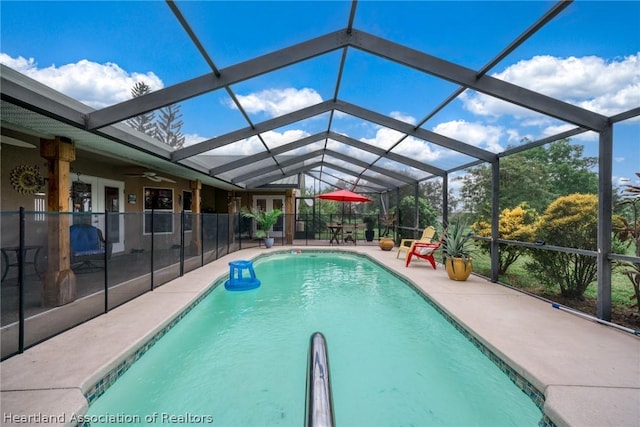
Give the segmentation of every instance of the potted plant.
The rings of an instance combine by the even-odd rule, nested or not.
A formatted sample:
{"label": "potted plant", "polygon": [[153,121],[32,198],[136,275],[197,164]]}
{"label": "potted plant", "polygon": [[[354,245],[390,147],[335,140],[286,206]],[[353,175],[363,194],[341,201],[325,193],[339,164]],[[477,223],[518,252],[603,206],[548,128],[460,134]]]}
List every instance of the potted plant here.
{"label": "potted plant", "polygon": [[279,217],[283,213],[280,209],[275,209],[268,211],[264,211],[259,208],[249,208],[243,207],[241,211],[242,216],[246,218],[251,218],[255,220],[257,224],[256,237],[264,239],[265,246],[268,248],[272,247],[274,243],[274,239],[270,234],[272,228],[276,223]]}
{"label": "potted plant", "polygon": [[371,242],[373,241],[374,235],[374,218],[369,216],[366,216],[363,221],[366,227],[365,234],[366,241]]}
{"label": "potted plant", "polygon": [[445,269],[450,279],[461,281],[467,280],[472,271],[472,260],[471,255],[474,249],[472,241],[472,232],[468,231],[468,225],[460,216],[452,222],[444,229],[442,241],[442,250],[444,258]]}

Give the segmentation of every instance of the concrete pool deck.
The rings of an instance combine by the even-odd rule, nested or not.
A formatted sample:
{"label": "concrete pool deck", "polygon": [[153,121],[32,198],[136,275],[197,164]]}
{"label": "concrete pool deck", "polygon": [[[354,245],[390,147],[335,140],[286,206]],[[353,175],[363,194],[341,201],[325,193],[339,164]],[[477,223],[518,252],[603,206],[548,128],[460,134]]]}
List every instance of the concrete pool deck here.
{"label": "concrete pool deck", "polygon": [[[348,250],[368,255],[411,281],[482,343],[545,395],[544,414],[558,426],[640,427],[640,338],[553,308],[546,302],[473,276],[466,282],[450,281],[441,265],[435,271],[424,261],[415,259],[407,269],[403,260],[396,259],[396,251],[385,252],[374,246],[316,247],[303,246],[299,250]],[[294,250],[296,245],[269,249],[258,248],[232,253],[141,296],[107,313],[44,342],[0,363],[0,399],[2,410],[2,425],[74,425],[74,414],[84,414],[88,408],[85,393],[154,335],[162,330],[177,316],[204,293],[215,279],[228,274],[228,262],[237,259],[251,259],[261,254]]]}

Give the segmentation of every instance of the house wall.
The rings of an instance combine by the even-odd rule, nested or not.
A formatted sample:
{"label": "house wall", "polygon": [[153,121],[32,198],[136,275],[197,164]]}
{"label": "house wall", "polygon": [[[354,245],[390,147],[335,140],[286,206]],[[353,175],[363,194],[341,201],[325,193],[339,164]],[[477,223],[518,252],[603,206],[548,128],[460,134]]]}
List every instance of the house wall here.
{"label": "house wall", "polygon": [[[47,161],[39,156],[39,148],[27,148],[1,144],[0,149],[0,210],[2,214],[0,224],[0,246],[4,248],[18,245],[19,240],[20,220],[17,212],[21,206],[30,211],[35,209],[35,201],[38,197],[42,203],[46,203],[45,197],[32,194],[22,194],[14,189],[11,183],[11,171],[21,165],[28,165],[36,168],[43,177],[47,177]],[[25,235],[26,244],[42,246],[46,245],[47,225],[45,221],[36,221],[32,218],[26,218],[25,225],[29,232]]]}
{"label": "house wall", "polygon": [[[173,189],[173,212],[178,213],[183,209],[180,203],[184,191],[192,191],[189,180],[168,175],[159,171],[158,175],[166,176],[176,181],[175,183],[165,182],[155,182],[143,177],[127,176],[127,173],[143,171],[144,168],[126,164],[121,161],[108,158],[101,159],[99,155],[76,150],[76,160],[71,163],[71,178],[94,177],[124,182],[124,192],[120,196],[124,202],[124,213],[142,213],[145,207],[145,187]],[[41,157],[39,148],[26,148],[2,144],[0,154],[0,209],[3,213],[1,228],[2,236],[2,247],[15,245],[18,240],[18,215],[6,213],[24,207],[27,212],[41,209],[46,211],[46,195],[22,194],[12,187],[10,176],[12,170],[21,165],[27,165],[35,167],[42,177],[47,177],[47,160]],[[240,206],[251,206],[254,194],[243,192],[230,192],[209,186],[203,184],[201,192],[201,213],[229,213],[229,201],[237,197],[241,198]],[[144,222],[142,216],[135,215],[125,216],[124,225],[125,234],[125,251],[130,252],[132,248],[140,248],[149,247],[149,236],[143,234]],[[46,239],[46,221],[34,221],[35,214],[28,217],[29,227],[28,236],[39,236],[38,240]],[[179,226],[174,226],[174,236],[166,239],[169,242],[179,242]],[[260,195],[276,195],[285,196],[285,191],[274,191]],[[47,244],[43,241],[31,242],[27,244]],[[36,199],[40,200],[40,209],[36,209]],[[42,190],[46,192],[46,184]]]}
{"label": "house wall", "polygon": [[[84,176],[92,176],[124,182],[125,186],[123,197],[125,201],[124,212],[142,212],[144,208],[144,187],[168,188],[174,191],[174,211],[179,212],[181,208],[178,203],[178,196],[182,196],[182,191],[191,191],[189,180],[167,175],[177,183],[163,182],[156,182],[140,177],[132,177],[125,175],[130,172],[143,170],[143,168],[131,165],[123,165],[117,166],[107,160],[104,164],[95,159],[96,155],[87,155],[78,149],[76,153],[76,160],[71,163],[72,176],[80,175],[80,179]],[[0,154],[0,210],[5,211],[17,210],[22,206],[28,211],[34,210],[36,197],[31,194],[21,194],[12,187],[10,177],[12,170],[20,165],[36,166],[43,177],[47,177],[47,161],[39,155],[39,147],[33,148],[25,148],[2,144]],[[201,192],[202,202],[202,207],[219,212],[224,212],[225,205],[220,206],[218,192],[226,198],[226,191],[221,191],[209,186],[204,185]],[[135,196],[135,203],[128,203],[129,195]]]}
{"label": "house wall", "polygon": [[11,184],[11,172],[17,167],[21,165],[27,165],[36,167],[40,172],[41,176],[47,177],[47,162],[39,154],[39,148],[24,148],[5,144],[1,144],[0,149],[0,210],[5,211],[11,210],[12,211],[17,210],[22,206],[27,210],[33,210],[35,206],[35,196],[31,194],[28,195],[20,193],[13,188]]}
{"label": "house wall", "polygon": [[[94,177],[124,182],[124,192],[120,195],[124,203],[124,214],[144,212],[145,187],[164,188],[173,190],[173,211],[177,213],[182,210],[181,202],[184,191],[192,191],[189,180],[159,173],[177,182],[155,182],[143,177],[134,177],[125,175],[131,172],[145,170],[134,165],[129,165],[107,158],[103,162],[98,155],[76,150],[76,160],[71,163],[71,178]],[[46,210],[46,195],[22,194],[11,185],[11,171],[22,164],[35,167],[43,178],[47,178],[47,160],[41,157],[39,147],[33,148],[19,147],[2,143],[0,150],[0,209],[3,213],[0,227],[2,247],[15,246],[19,240],[19,218],[16,212],[23,206],[27,212],[38,210]],[[124,222],[126,253],[133,248],[149,247],[149,236],[144,236],[143,230],[144,224],[142,216],[136,215],[124,215]],[[203,184],[201,192],[202,212],[226,212],[226,192]],[[27,244],[46,245],[46,237],[47,233],[45,215],[40,220],[34,220],[38,215],[27,215]],[[179,226],[174,226],[174,233],[177,237],[167,237],[167,242],[179,241]],[[40,207],[36,208],[36,199],[40,199]],[[41,192],[46,192],[46,183]]]}

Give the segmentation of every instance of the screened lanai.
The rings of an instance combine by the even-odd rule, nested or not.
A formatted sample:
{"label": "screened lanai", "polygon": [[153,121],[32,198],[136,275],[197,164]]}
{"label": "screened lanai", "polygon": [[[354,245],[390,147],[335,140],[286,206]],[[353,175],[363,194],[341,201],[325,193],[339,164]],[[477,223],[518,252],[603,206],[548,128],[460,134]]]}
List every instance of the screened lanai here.
{"label": "screened lanai", "polygon": [[[52,120],[72,135],[77,147],[111,157],[134,157],[137,163],[230,190],[258,191],[284,184],[306,190],[345,186],[356,192],[381,195],[390,204],[397,203],[398,191],[428,182],[439,183],[443,222],[453,210],[447,197],[460,189],[457,178],[476,165],[490,165],[492,172],[492,279],[497,280],[500,160],[517,153],[564,139],[584,145],[585,155],[597,157],[598,195],[598,273],[599,318],[610,320],[610,295],[612,220],[611,206],[619,180],[633,178],[640,156],[638,65],[640,46],[636,25],[640,13],[637,2],[225,2],[169,1],[165,2],[117,2],[58,3],[10,2],[2,5],[3,64],[88,106],[81,109],[51,108],[42,92],[30,90],[3,75],[2,93],[3,127],[15,130],[30,128],[43,133]],[[184,143],[156,150],[142,149],[116,127],[171,106],[179,106]],[[136,81],[145,81],[149,91],[133,97],[129,91]],[[36,47],[52,44],[59,47],[42,53]]]}
{"label": "screened lanai", "polygon": [[[630,310],[631,285],[617,263],[640,264],[632,246],[619,250],[614,220],[625,190],[638,183],[640,168],[640,1],[282,1],[3,1],[0,17],[0,69],[2,168],[2,318],[0,324],[4,421],[16,424],[84,413],[109,386],[215,287],[211,280],[226,279],[230,260],[281,255],[293,258],[304,252],[348,252],[375,260],[395,276],[402,277],[487,356],[540,407],[540,425],[633,425],[638,418],[637,331],[612,322],[613,286],[624,287],[623,305]],[[242,234],[240,209],[258,197],[282,198],[289,224],[298,220],[292,200],[309,199],[341,187],[376,200],[363,208],[380,218],[383,209],[403,213],[394,217],[394,229],[416,236],[429,224],[442,232],[451,218],[488,221],[489,236],[474,236],[475,244],[488,246],[486,266],[464,283],[447,280],[442,268],[403,260],[372,245],[338,244],[280,240],[281,249],[269,250]],[[597,313],[580,313],[504,284],[500,256],[512,248],[584,256],[595,261]],[[514,200],[542,205],[577,192],[596,196],[597,243],[503,237],[500,227],[503,211],[515,208]],[[122,244],[119,251],[105,250],[82,271],[71,262],[70,225],[78,218],[94,221],[112,245]],[[90,183],[108,196],[81,213],[70,211],[76,195]],[[432,346],[430,326],[403,312],[420,340]],[[146,202],[151,193],[166,206],[163,223],[155,223],[157,204]],[[547,170],[553,169],[556,186],[569,189],[548,195]],[[460,372],[465,364],[446,359],[442,367]],[[635,227],[632,212],[626,209],[624,218]],[[5,254],[23,254],[13,265]],[[404,311],[404,300],[388,300]],[[190,383],[184,396],[198,394]],[[292,421],[277,410],[278,422]],[[541,167],[571,157],[554,168]],[[29,172],[14,180],[15,170]],[[459,399],[475,402],[478,394]],[[199,209],[200,199],[212,212]],[[245,384],[234,377],[231,387]],[[425,211],[433,224],[422,222]]]}

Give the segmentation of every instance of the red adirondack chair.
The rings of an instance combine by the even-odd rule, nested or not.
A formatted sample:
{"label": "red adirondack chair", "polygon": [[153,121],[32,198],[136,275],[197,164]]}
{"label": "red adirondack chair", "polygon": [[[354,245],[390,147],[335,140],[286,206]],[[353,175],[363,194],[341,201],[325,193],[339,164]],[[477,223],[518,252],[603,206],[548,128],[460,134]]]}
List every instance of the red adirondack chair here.
{"label": "red adirondack chair", "polygon": [[441,246],[442,242],[442,238],[436,243],[425,243],[417,241],[413,244],[412,249],[408,253],[406,259],[405,267],[408,267],[410,263],[413,256],[423,259],[430,263],[436,270],[436,262],[433,256],[434,252]]}

